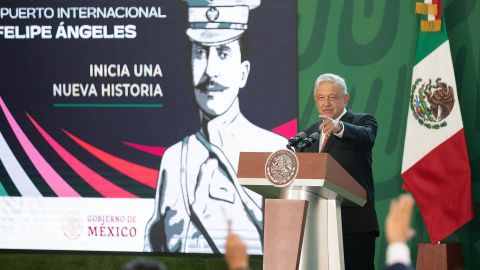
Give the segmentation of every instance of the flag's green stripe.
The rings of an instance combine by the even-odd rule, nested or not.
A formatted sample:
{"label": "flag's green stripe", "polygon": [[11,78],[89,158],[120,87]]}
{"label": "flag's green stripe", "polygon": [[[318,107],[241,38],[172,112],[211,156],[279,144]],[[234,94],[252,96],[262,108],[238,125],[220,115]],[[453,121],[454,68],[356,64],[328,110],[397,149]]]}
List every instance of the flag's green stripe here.
{"label": "flag's green stripe", "polygon": [[144,108],[149,107],[162,108],[164,104],[120,104],[100,103],[95,103],[91,104],[85,103],[57,103],[52,105],[54,106],[52,107],[79,107],[86,108],[93,107],[98,108],[102,107],[115,108],[131,108],[140,107]]}
{"label": "flag's green stripe", "polygon": [[8,196],[8,195],[5,189],[1,183],[0,181],[0,196]]}
{"label": "flag's green stripe", "polygon": [[428,55],[446,41],[448,40],[448,37],[445,25],[445,21],[442,17],[441,32],[422,32],[419,25],[419,30],[417,40],[415,61],[415,65],[421,61]]}

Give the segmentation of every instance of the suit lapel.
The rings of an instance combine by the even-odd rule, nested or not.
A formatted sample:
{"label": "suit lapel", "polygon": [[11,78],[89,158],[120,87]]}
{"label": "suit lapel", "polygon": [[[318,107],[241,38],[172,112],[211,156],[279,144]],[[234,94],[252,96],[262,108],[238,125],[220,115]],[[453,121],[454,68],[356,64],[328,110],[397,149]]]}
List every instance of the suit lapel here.
{"label": "suit lapel", "polygon": [[347,112],[339,119],[342,121],[348,123],[352,123],[352,119],[354,115],[351,111],[347,109]]}

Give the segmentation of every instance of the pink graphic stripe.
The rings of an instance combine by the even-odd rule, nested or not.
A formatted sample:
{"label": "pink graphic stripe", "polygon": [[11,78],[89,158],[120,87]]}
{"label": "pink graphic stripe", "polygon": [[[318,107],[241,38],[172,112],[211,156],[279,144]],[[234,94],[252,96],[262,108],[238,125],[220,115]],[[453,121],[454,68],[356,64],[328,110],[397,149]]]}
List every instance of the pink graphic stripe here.
{"label": "pink graphic stripe", "polygon": [[146,152],[159,157],[163,156],[164,152],[165,152],[166,148],[162,147],[154,146],[143,145],[129,142],[124,141],[123,143],[131,147],[141,151]]}
{"label": "pink graphic stripe", "polygon": [[297,119],[295,118],[277,127],[272,129],[272,132],[276,133],[287,138],[289,138],[295,136],[297,133]]}
{"label": "pink graphic stripe", "polygon": [[52,189],[57,196],[64,197],[79,197],[80,195],[69,185],[65,181],[48,163],[42,156],[29,140],[12,115],[5,104],[2,98],[0,96],[0,105],[14,133],[28,157],[32,162],[34,166],[38,171],[43,178]]}
{"label": "pink graphic stripe", "polygon": [[[272,129],[272,132],[276,133],[282,136],[289,138],[296,135],[297,131],[297,119],[295,118],[279,126]],[[154,155],[159,157],[163,156],[164,152],[165,152],[166,148],[157,146],[151,146],[138,144],[124,141],[123,143],[135,149]]]}
{"label": "pink graphic stripe", "polygon": [[125,160],[112,155],[91,145],[75,136],[67,131],[63,130],[68,136],[87,151],[105,163],[121,173],[143,184],[155,189],[158,175],[158,170],[151,169]]}
{"label": "pink graphic stripe", "polygon": [[44,138],[63,160],[83,179],[104,197],[113,198],[133,198],[137,197],[137,196],[121,188],[99,175],[77,159],[67,151],[52,138],[27,112],[27,116],[37,129]]}

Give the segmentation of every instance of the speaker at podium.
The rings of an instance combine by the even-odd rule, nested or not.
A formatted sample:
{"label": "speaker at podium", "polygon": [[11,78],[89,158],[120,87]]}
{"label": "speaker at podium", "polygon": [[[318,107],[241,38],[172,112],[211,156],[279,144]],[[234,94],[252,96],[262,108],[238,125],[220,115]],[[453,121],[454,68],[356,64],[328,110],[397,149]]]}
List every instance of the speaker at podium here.
{"label": "speaker at podium", "polygon": [[272,153],[262,152],[240,152],[237,176],[241,185],[261,194],[266,198],[264,210],[264,235],[263,270],[279,270],[344,269],[343,245],[341,211],[341,206],[364,206],[367,200],[366,190],[332,157],[325,153],[297,153],[284,149]]}

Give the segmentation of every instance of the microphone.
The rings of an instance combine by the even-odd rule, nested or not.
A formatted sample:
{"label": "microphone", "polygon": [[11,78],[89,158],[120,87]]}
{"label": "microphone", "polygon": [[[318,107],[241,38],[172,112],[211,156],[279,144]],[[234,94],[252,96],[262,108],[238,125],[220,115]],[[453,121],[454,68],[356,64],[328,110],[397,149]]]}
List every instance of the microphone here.
{"label": "microphone", "polygon": [[320,137],[320,133],[318,132],[314,132],[308,137],[304,139],[303,139],[301,147],[299,148],[301,152],[303,149],[310,146],[317,141]]}
{"label": "microphone", "polygon": [[302,141],[305,139],[306,135],[306,133],[304,132],[299,132],[298,134],[293,137],[292,137],[288,140],[288,144],[285,146],[289,149],[293,151],[292,146],[295,147]]}

